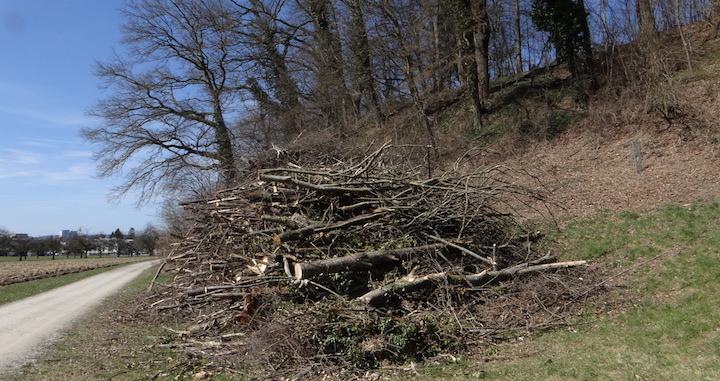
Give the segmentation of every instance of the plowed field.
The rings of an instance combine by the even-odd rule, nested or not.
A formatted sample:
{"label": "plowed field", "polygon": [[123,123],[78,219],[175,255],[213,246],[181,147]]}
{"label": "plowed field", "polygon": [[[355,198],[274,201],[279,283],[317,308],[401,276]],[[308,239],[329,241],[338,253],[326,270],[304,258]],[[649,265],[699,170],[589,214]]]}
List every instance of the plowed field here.
{"label": "plowed field", "polygon": [[147,257],[136,257],[126,258],[109,257],[107,258],[71,259],[43,260],[34,260],[11,262],[0,262],[0,286],[40,279],[47,278],[112,266],[137,262],[147,260]]}

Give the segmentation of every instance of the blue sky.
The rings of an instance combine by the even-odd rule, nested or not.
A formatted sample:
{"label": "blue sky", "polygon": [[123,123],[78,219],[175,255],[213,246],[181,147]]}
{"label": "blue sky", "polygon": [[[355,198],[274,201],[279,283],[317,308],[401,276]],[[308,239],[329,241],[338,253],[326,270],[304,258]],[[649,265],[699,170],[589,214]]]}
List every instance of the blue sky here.
{"label": "blue sky", "polygon": [[94,62],[108,58],[114,49],[119,48],[121,17],[118,11],[124,0],[1,0],[0,8],[0,227],[15,233],[27,233],[33,236],[57,234],[60,229],[81,230],[90,233],[110,233],[119,227],[124,232],[133,227],[139,231],[149,224],[160,225],[157,207],[153,204],[137,210],[134,197],[130,196],[118,203],[108,201],[109,190],[121,179],[96,179],[96,165],[92,159],[92,147],[84,144],[77,134],[81,127],[96,126],[100,121],[85,116],[85,111],[106,94],[99,87],[100,81],[92,75]]}

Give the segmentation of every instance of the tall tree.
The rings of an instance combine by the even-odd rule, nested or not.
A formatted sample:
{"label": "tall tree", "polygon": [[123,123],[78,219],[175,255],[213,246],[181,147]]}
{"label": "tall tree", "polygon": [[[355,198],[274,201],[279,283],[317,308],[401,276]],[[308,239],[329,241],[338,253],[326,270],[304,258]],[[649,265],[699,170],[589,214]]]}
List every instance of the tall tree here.
{"label": "tall tree", "polygon": [[576,75],[581,53],[588,60],[592,60],[592,43],[583,0],[533,0],[532,11],[533,22],[538,29],[549,33],[551,41],[555,47],[557,60],[568,64],[572,72]]}
{"label": "tall tree", "polygon": [[360,0],[347,0],[347,4],[350,10],[351,20],[349,31],[350,37],[350,49],[351,53],[350,62],[355,98],[354,103],[358,114],[362,114],[361,106],[364,106],[373,116],[377,125],[381,123],[382,117],[380,107],[380,103],[376,89],[372,62],[371,49],[366,26],[363,8]]}
{"label": "tall tree", "polygon": [[522,36],[521,25],[521,13],[520,0],[514,0],[514,20],[515,42],[515,71],[517,75],[523,72]]}
{"label": "tall tree", "polygon": [[462,81],[466,91],[472,101],[475,126],[481,125],[481,116],[484,108],[483,103],[489,92],[488,52],[489,30],[486,1],[464,0],[445,0],[446,11],[451,15],[458,45],[459,62],[463,80]]}
{"label": "tall tree", "polygon": [[0,256],[7,256],[12,249],[11,246],[11,241],[10,234],[6,229],[2,228],[0,228]]}
{"label": "tall tree", "polygon": [[472,8],[473,12],[473,16],[475,20],[473,35],[478,82],[477,84],[478,88],[477,94],[483,104],[490,94],[489,54],[490,26],[487,5],[487,0],[474,0]]}
{"label": "tall tree", "polygon": [[138,236],[135,241],[136,247],[139,251],[146,253],[149,255],[153,255],[158,243],[160,236],[160,232],[156,228],[149,224]]}
{"label": "tall tree", "polygon": [[434,68],[432,75],[433,79],[432,90],[437,92],[446,90],[452,87],[453,77],[457,72],[457,67],[451,63],[455,60],[452,57],[456,46],[449,15],[444,12],[442,1],[438,1],[434,4],[433,11],[430,17],[432,21],[433,45],[433,50],[432,54],[433,60],[431,67]]}
{"label": "tall tree", "polygon": [[[255,74],[248,78],[248,89],[254,99],[262,110],[273,118],[281,135],[294,136],[302,130],[302,122],[300,104],[300,92],[289,65],[289,50],[297,28],[287,25],[280,17],[285,1],[275,1],[248,0],[249,5],[244,5],[237,1],[233,0],[236,5],[249,14],[249,21],[239,33],[245,36],[248,47],[252,50],[251,59],[254,63]],[[266,141],[266,149],[271,147],[272,141]]]}
{"label": "tall tree", "polygon": [[243,88],[245,59],[236,30],[242,15],[238,15],[236,7],[229,8],[223,0],[130,0],[122,11],[126,20],[123,30],[124,56],[116,55],[108,61],[97,63],[96,75],[107,84],[109,95],[88,112],[102,120],[101,127],[83,129],[80,134],[86,141],[96,145],[95,157],[99,164],[99,176],[107,177],[123,171],[125,166],[134,165],[127,173],[126,181],[114,190],[116,196],[123,195],[132,189],[140,190],[140,200],[144,201],[164,190],[177,188],[199,171],[215,173],[222,184],[232,183],[237,178],[236,155],[228,119],[234,116],[234,106]]}
{"label": "tall tree", "polygon": [[388,43],[392,51],[386,51],[383,58],[388,61],[390,69],[388,74],[401,78],[400,87],[406,92],[399,99],[406,101],[408,93],[417,111],[420,120],[427,134],[429,146],[432,147],[435,157],[439,156],[439,152],[432,122],[427,111],[427,105],[423,90],[426,86],[422,75],[423,69],[418,58],[423,55],[419,51],[419,16],[416,12],[415,4],[406,4],[401,1],[384,0],[377,3],[381,16]]}
{"label": "tall tree", "polygon": [[345,82],[345,68],[342,49],[342,41],[338,33],[338,27],[335,16],[335,6],[331,0],[296,0],[309,17],[312,28],[310,32],[312,44],[308,49],[313,57],[316,65],[314,71],[317,81],[313,93],[313,97],[327,126],[340,130],[344,129],[347,123],[348,111],[351,103]]}
{"label": "tall tree", "polygon": [[656,43],[657,29],[654,13],[654,8],[652,4],[652,0],[637,0],[636,6],[638,21],[638,34],[640,38],[645,40],[650,43]]}

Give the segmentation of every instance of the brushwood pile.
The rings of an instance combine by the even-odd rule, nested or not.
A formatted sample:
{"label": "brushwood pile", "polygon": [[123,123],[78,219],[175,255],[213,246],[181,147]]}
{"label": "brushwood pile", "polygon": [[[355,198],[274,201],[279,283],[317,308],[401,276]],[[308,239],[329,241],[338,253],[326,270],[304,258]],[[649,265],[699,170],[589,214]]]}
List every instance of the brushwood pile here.
{"label": "brushwood pile", "polygon": [[356,161],[313,167],[292,164],[257,170],[255,179],[205,198],[181,203],[194,226],[169,254],[162,269],[171,280],[157,285],[148,303],[174,334],[163,346],[186,352],[190,358],[213,358],[215,366],[237,367],[239,363],[270,374],[331,374],[415,361],[434,360],[484,342],[509,339],[565,322],[581,310],[591,281],[585,261],[558,261],[546,247],[544,234],[516,217],[517,206],[542,204],[543,193],[514,185],[513,179],[523,174],[501,167],[446,172],[432,177],[425,171],[390,166],[384,158],[388,145]]}

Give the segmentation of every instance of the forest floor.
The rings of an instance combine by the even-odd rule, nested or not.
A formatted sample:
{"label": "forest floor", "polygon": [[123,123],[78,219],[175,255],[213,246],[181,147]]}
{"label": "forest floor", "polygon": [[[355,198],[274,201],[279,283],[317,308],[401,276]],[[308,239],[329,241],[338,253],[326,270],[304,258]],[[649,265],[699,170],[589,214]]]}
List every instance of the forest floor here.
{"label": "forest floor", "polygon": [[[715,201],[720,194],[720,144],[706,139],[685,140],[672,132],[655,133],[635,133],[612,140],[590,137],[572,131],[554,141],[539,143],[521,155],[505,162],[507,166],[523,169],[533,176],[538,183],[524,185],[537,187],[539,183],[548,195],[548,210],[553,217],[585,217],[601,211],[644,211],[672,203],[683,204],[699,201]],[[638,143],[642,154],[640,172],[636,170],[632,143]],[[535,217],[529,211],[526,217]]]}

